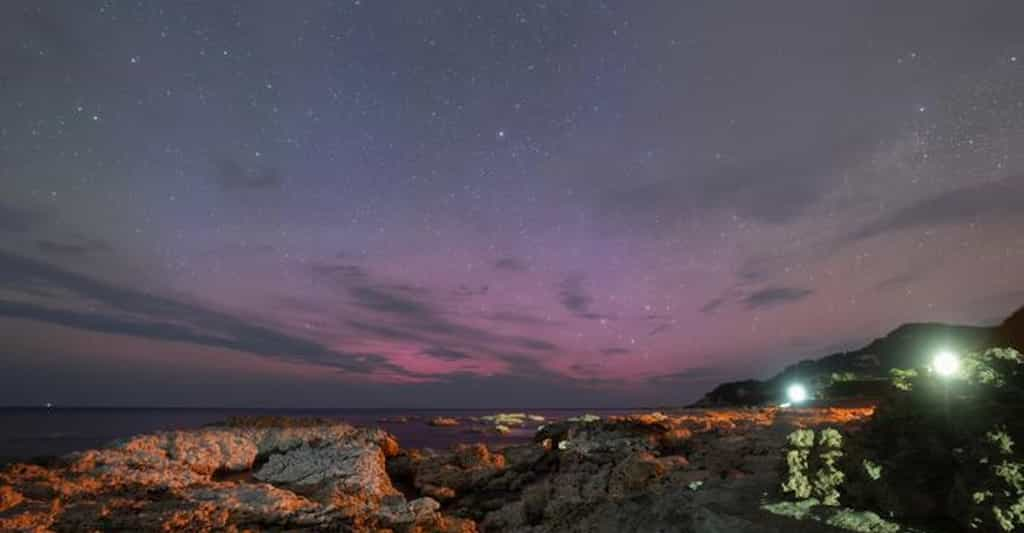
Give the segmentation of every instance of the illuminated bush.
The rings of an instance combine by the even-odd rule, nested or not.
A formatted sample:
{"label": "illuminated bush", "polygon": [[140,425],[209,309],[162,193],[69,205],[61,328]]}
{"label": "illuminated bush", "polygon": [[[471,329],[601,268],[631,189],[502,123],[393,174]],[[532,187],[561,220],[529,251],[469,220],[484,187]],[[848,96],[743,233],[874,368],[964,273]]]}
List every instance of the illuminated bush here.
{"label": "illuminated bush", "polygon": [[918,377],[918,372],[913,369],[904,369],[894,368],[889,371],[893,386],[902,391],[910,391],[912,388],[912,383],[914,379]]}
{"label": "illuminated bush", "polygon": [[[838,460],[843,457],[842,447],[843,439],[839,431],[828,427],[820,432],[815,447],[815,432],[810,429],[795,430],[787,439],[791,447],[786,453],[788,476],[782,487],[783,493],[792,493],[797,500],[804,500],[813,497],[816,501],[829,506],[839,506],[839,489],[846,476],[838,467]],[[814,466],[813,478],[810,473]]]}
{"label": "illuminated bush", "polygon": [[848,476],[840,489],[844,503],[910,522],[943,518],[957,525],[960,530],[993,531],[1024,531],[1024,459],[1015,444],[1024,438],[1024,357],[1014,349],[995,348],[960,355],[958,373],[944,376],[929,368],[895,369],[890,373],[894,391],[877,408],[875,414],[862,431],[854,435],[844,450],[850,459],[841,468]]}

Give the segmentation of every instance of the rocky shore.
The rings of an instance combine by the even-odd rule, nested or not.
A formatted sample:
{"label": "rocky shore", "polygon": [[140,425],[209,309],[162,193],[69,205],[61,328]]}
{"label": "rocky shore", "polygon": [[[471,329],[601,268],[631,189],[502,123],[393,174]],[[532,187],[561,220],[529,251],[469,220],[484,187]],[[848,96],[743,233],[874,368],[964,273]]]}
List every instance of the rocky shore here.
{"label": "rocky shore", "polygon": [[72,454],[46,465],[16,464],[0,469],[0,531],[302,531],[411,532],[728,531],[837,531],[828,525],[772,514],[760,508],[767,496],[777,493],[784,466],[781,454],[793,429],[832,427],[855,433],[871,413],[871,408],[761,409],[694,410],[609,417],[583,417],[541,425],[532,442],[492,450],[481,444],[463,444],[446,451],[402,449],[393,436],[379,429],[358,428],[326,420],[261,418],[231,420],[219,426],[136,436],[101,449]]}

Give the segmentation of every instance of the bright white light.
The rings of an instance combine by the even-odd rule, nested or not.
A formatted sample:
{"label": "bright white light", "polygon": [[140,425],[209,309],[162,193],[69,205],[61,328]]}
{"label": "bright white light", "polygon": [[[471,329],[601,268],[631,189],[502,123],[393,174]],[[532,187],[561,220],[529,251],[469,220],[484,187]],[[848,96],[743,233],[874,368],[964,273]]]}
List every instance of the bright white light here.
{"label": "bright white light", "polygon": [[943,377],[949,377],[958,374],[960,369],[960,361],[955,353],[948,351],[942,351],[935,355],[932,362],[932,370]]}
{"label": "bright white light", "polygon": [[808,397],[808,393],[805,387],[800,384],[792,384],[786,389],[787,396],[790,402],[794,404],[798,404],[806,401]]}

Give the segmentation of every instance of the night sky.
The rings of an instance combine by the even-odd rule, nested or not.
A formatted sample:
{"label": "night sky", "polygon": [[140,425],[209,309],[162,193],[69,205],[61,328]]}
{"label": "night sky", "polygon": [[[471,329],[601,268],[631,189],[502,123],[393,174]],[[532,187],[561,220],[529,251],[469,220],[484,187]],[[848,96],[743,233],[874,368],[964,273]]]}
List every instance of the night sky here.
{"label": "night sky", "polygon": [[909,320],[993,324],[1024,303],[1024,7],[1018,2],[908,2],[450,1],[156,2],[7,0],[0,10],[0,404],[370,407],[401,406],[634,406],[689,402],[722,380],[768,376],[791,362],[861,345]]}

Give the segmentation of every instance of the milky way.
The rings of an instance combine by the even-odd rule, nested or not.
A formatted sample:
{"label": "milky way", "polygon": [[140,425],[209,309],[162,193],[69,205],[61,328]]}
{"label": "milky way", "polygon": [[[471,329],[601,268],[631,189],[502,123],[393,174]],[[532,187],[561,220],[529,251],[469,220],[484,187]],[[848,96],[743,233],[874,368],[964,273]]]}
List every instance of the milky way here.
{"label": "milky way", "polygon": [[766,376],[797,360],[857,346],[909,320],[993,324],[1024,300],[1024,9],[1008,2],[623,2],[119,2],[11,0],[0,5],[0,404],[348,406],[618,406],[688,402],[721,380]]}

